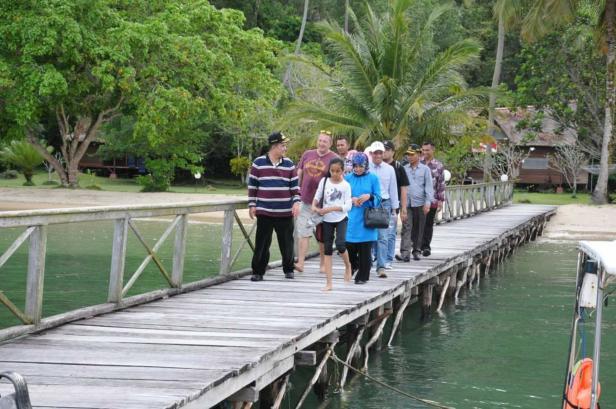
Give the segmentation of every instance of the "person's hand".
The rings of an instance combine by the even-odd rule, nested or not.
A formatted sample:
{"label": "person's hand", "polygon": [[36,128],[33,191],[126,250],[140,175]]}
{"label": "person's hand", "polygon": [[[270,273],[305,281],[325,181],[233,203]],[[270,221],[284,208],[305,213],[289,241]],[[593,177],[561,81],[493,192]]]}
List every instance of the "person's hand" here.
{"label": "person's hand", "polygon": [[408,220],[408,216],[406,208],[402,208],[400,211],[400,217],[402,221],[402,222],[406,222]]}
{"label": "person's hand", "polygon": [[370,200],[370,194],[364,194],[360,196],[357,199],[358,206],[360,206],[365,202],[369,200]]}
{"label": "person's hand", "polygon": [[249,208],[249,217],[252,219],[254,219],[256,215],[256,206],[255,208],[254,206]]}
{"label": "person's hand", "polygon": [[317,212],[320,216],[323,216],[329,212],[325,209],[318,209]]}
{"label": "person's hand", "polygon": [[427,204],[423,206],[423,210],[425,216],[426,215],[429,213],[430,209],[430,205],[428,204]]}
{"label": "person's hand", "polygon": [[293,217],[297,217],[299,215],[300,211],[300,202],[295,202],[292,207],[292,215]]}

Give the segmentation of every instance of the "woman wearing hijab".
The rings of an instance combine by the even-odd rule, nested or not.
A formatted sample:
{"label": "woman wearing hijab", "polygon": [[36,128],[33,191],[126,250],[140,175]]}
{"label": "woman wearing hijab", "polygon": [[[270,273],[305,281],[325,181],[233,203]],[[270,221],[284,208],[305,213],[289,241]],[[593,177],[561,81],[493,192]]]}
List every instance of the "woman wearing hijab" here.
{"label": "woman wearing hijab", "polygon": [[371,264],[371,247],[378,237],[377,229],[366,227],[364,223],[364,208],[378,206],[381,200],[380,183],[377,176],[369,172],[369,163],[368,158],[363,152],[357,152],[352,159],[353,172],[344,177],[351,186],[352,207],[348,215],[348,226],[346,236],[346,246],[354,273],[356,271],[355,284],[365,284],[369,279]]}

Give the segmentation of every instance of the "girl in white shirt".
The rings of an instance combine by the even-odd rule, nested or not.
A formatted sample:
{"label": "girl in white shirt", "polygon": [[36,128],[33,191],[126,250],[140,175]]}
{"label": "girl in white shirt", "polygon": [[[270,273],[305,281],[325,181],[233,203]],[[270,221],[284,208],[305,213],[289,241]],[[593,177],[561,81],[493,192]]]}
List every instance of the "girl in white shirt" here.
{"label": "girl in white shirt", "polygon": [[[312,206],[312,210],[323,217],[324,266],[327,279],[326,286],[322,290],[327,291],[332,290],[332,260],[334,237],[335,237],[336,248],[343,259],[345,266],[345,271],[344,280],[350,283],[352,272],[345,244],[347,225],[348,220],[347,215],[352,206],[351,193],[351,188],[348,182],[344,178],[344,160],[337,158],[333,158],[329,164],[329,175],[321,180],[317,189]],[[322,208],[319,206],[323,197],[323,204]]]}

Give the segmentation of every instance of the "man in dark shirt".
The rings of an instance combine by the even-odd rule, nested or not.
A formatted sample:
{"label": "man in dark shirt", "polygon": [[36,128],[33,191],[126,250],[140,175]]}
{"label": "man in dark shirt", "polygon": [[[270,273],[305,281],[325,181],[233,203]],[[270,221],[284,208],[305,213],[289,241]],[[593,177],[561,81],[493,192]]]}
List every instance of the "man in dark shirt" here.
{"label": "man in dark shirt", "polygon": [[[392,166],[395,170],[398,194],[400,201],[399,209],[397,210],[403,223],[407,220],[407,191],[409,184],[408,177],[401,163],[394,159],[395,151],[395,144],[391,141],[384,141],[383,144],[385,148],[383,155],[383,161]],[[395,254],[395,245],[397,233],[397,216],[396,221],[388,231],[388,245],[386,269],[391,269]]]}

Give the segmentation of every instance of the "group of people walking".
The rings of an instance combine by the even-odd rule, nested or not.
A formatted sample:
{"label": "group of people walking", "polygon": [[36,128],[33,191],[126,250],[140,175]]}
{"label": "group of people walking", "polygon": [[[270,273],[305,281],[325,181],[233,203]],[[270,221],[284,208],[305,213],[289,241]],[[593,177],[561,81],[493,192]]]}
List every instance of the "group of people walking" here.
{"label": "group of people walking", "polygon": [[[289,139],[281,132],[275,132],[268,136],[269,149],[266,154],[255,159],[250,170],[248,185],[249,216],[257,219],[255,246],[252,262],[252,281],[262,281],[269,261],[272,235],[275,230],[281,254],[285,278],[292,279],[295,271],[303,272],[311,236],[315,234],[319,242],[320,258],[320,271],[326,275],[325,291],[332,290],[334,244],[345,265],[344,281],[349,282],[354,278],[355,284],[365,284],[369,279],[372,266],[376,267],[378,277],[385,278],[394,261],[407,262],[430,256],[434,218],[444,201],[445,184],[442,164],[434,158],[434,144],[412,145],[406,150],[403,161],[397,161],[394,157],[396,148],[393,141],[374,141],[365,152],[350,150],[349,139],[339,136],[336,141],[336,153],[330,150],[333,143],[331,132],[320,131],[316,149],[305,151],[297,166],[285,156]],[[365,225],[365,211],[371,207],[382,207],[388,216],[388,227],[375,228]],[[400,253],[395,253],[398,219],[402,222]],[[294,261],[296,239],[297,243],[297,261]]]}

